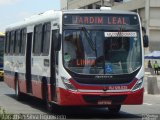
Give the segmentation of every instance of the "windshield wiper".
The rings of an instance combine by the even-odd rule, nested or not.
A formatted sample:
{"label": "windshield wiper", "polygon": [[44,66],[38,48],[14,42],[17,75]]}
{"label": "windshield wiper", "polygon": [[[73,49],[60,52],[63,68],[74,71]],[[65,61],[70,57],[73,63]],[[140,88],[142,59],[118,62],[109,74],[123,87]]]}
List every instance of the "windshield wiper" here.
{"label": "windshield wiper", "polygon": [[[94,42],[90,34],[85,27],[82,27],[82,30],[84,33],[91,48],[95,53],[96,60],[97,58],[97,49],[96,48],[97,44],[97,40],[95,39],[94,38]],[[95,71],[96,73],[97,71],[97,62],[96,62],[94,67]],[[96,38],[96,37],[95,36],[95,38]]]}
{"label": "windshield wiper", "polygon": [[94,43],[90,34],[85,27],[82,27],[82,30],[84,33],[90,46],[92,50],[96,51],[96,47]]}

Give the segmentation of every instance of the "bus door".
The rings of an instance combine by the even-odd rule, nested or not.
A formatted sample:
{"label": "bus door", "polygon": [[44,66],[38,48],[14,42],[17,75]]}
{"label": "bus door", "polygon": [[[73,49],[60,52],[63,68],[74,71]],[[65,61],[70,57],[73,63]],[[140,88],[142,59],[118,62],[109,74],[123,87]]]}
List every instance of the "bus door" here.
{"label": "bus door", "polygon": [[55,101],[55,103],[57,99],[56,90],[56,78],[58,77],[56,77],[58,73],[58,51],[56,51],[55,46],[55,41],[59,41],[58,40],[59,31],[58,26],[54,26],[54,29],[52,29],[52,40],[51,55],[51,78],[50,82],[51,86],[51,97],[52,101]]}
{"label": "bus door", "polygon": [[26,79],[27,89],[27,93],[32,93],[32,89],[31,74],[31,53],[32,39],[32,32],[28,33],[27,34],[27,41],[26,56]]}

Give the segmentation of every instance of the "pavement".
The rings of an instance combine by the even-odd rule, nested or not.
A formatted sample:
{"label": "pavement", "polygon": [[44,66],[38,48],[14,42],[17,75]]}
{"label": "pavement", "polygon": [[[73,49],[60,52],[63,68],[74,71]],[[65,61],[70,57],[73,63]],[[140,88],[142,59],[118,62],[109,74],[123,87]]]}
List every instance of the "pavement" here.
{"label": "pavement", "polygon": [[[8,87],[4,82],[0,82],[0,106],[5,109],[8,113],[12,113],[16,115],[18,114],[37,115],[43,116],[48,115],[46,116],[51,116],[55,117],[64,116],[68,119],[109,119],[120,120],[118,119],[125,120],[151,120],[152,118],[155,120],[159,120],[160,118],[160,95],[157,95],[147,94],[147,92],[145,92],[144,97],[144,103],[141,105],[123,105],[119,114],[114,116],[108,112],[107,108],[86,107],[65,107],[60,110],[62,111],[58,113],[56,112],[50,113],[46,110],[44,105],[42,101],[36,99],[30,98],[30,97],[23,101],[17,101],[15,96],[14,94],[14,90]],[[145,78],[145,80],[145,88],[147,87],[146,85],[147,83]],[[158,77],[158,81],[160,81],[160,77]],[[158,119],[157,117],[158,115]]]}

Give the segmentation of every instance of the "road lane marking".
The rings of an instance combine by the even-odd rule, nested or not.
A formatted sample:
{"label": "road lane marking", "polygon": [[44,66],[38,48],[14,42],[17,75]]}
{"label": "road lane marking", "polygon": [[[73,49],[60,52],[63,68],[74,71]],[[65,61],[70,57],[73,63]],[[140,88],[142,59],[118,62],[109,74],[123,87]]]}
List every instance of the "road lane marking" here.
{"label": "road lane marking", "polygon": [[142,103],[145,105],[149,105],[149,106],[153,104],[147,103]]}

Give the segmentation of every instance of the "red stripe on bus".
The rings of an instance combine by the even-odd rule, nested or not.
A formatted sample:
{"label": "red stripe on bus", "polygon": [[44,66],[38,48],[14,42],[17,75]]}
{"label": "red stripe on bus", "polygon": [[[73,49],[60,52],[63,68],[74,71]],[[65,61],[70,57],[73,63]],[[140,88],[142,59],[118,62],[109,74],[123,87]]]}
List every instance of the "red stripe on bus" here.
{"label": "red stripe on bus", "polygon": [[15,84],[14,77],[11,75],[4,75],[4,82],[7,83],[8,86],[14,89],[15,89]]}
{"label": "red stripe on bus", "polygon": [[48,91],[44,90],[43,89],[42,83],[38,81],[32,80],[32,92],[33,96],[38,97],[36,98],[44,99],[43,96],[43,91],[44,93],[48,92],[48,100],[51,101],[51,86],[49,85],[47,85],[48,89]]}
{"label": "red stripe on bus", "polygon": [[33,96],[34,96],[41,99],[43,98],[42,91],[42,83],[38,81],[32,80],[32,92]]}
{"label": "red stripe on bus", "polygon": [[124,104],[128,104],[135,105],[133,104],[138,105],[143,104],[144,88],[141,89],[137,91],[131,93],[133,94],[128,94],[128,95],[125,101],[124,100]]}
{"label": "red stripe on bus", "polygon": [[19,80],[19,88],[20,92],[27,93],[27,91],[26,80]]}
{"label": "red stripe on bus", "polygon": [[138,79],[135,79],[129,84],[115,85],[109,85],[110,84],[106,85],[102,85],[100,86],[101,85],[97,86],[99,85],[92,86],[94,85],[84,84],[78,84],[75,80],[71,79],[70,78],[70,82],[78,89],[92,90],[100,90],[104,89],[105,86],[108,90],[110,86],[114,87],[115,86],[115,87],[118,86],[127,86],[128,89],[130,89],[136,84],[137,80]]}
{"label": "red stripe on bus", "polygon": [[73,93],[69,91],[62,88],[59,88],[57,89],[58,93],[58,104],[64,106],[68,106],[69,105],[73,106],[76,105],[74,106],[81,105],[88,105],[83,99],[81,94],[77,93]]}
{"label": "red stripe on bus", "polygon": [[51,94],[52,93],[51,90],[51,85],[48,85],[48,100],[51,101],[52,101]]}

